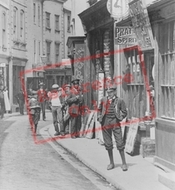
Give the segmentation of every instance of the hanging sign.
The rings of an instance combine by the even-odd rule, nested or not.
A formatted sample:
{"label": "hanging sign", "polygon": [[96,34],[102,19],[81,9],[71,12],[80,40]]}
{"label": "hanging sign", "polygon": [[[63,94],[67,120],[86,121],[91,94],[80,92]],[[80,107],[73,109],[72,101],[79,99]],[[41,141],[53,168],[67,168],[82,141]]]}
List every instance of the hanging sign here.
{"label": "hanging sign", "polygon": [[114,30],[115,44],[118,45],[125,45],[130,46],[137,45],[137,40],[136,36],[132,27],[128,26],[117,26],[117,22],[114,26],[115,26]]}
{"label": "hanging sign", "polygon": [[129,7],[130,15],[133,27],[138,41],[138,44],[142,50],[147,50],[152,49],[154,48],[153,41],[153,36],[152,31],[148,14],[147,10],[146,5],[145,5],[143,0],[133,0],[133,1],[129,3]]}

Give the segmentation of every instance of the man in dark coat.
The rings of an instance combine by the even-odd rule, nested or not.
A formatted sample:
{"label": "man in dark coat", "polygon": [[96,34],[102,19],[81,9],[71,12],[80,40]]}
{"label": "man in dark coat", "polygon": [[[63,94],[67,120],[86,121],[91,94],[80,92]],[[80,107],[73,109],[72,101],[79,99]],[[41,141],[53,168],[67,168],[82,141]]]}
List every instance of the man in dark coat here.
{"label": "man in dark coat", "polygon": [[24,108],[25,98],[24,93],[22,89],[20,89],[20,91],[16,96],[17,101],[19,105],[19,110],[21,115],[24,115]]}
{"label": "man in dark coat", "polygon": [[124,147],[125,149],[124,142],[122,136],[122,132],[120,124],[120,120],[121,121],[127,116],[127,112],[125,103],[121,98],[117,97],[116,93],[116,89],[115,86],[112,86],[107,90],[108,96],[103,97],[99,105],[98,110],[98,121],[101,123],[102,127],[102,132],[104,140],[105,147],[108,152],[110,163],[107,168],[107,170],[110,170],[114,168],[113,151],[112,132],[113,134],[117,145],[117,149],[119,150],[121,156],[122,162],[122,167],[123,171],[127,171],[127,165],[125,160]]}

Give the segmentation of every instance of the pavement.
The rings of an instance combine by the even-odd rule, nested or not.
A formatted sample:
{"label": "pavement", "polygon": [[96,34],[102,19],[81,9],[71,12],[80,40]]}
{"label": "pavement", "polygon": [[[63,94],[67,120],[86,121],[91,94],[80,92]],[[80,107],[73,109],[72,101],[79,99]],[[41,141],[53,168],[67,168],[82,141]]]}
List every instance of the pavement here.
{"label": "pavement", "polygon": [[[164,175],[165,173],[164,171],[154,165],[153,161],[153,157],[143,158],[141,155],[133,156],[126,154],[126,159],[128,166],[128,171],[122,171],[121,166],[121,159],[118,150],[114,147],[114,156],[115,168],[112,170],[108,170],[106,169],[109,162],[108,156],[104,146],[99,143],[99,139],[95,138],[91,139],[84,137],[73,139],[69,136],[65,136],[65,138],[55,138],[54,134],[55,131],[52,123],[45,127],[48,129],[48,133],[53,139],[55,141],[70,153],[92,170],[101,176],[114,186],[119,189],[124,190],[171,190],[157,180],[159,175]],[[19,115],[19,113],[15,113],[11,114],[5,114],[4,120],[9,117]],[[47,113],[47,119],[52,120],[51,114]]]}
{"label": "pavement", "polygon": [[106,151],[104,146],[99,143],[99,139],[93,138],[95,139],[89,139],[85,137],[78,138],[74,139],[70,138],[70,136],[65,136],[65,138],[55,138],[54,133],[56,133],[52,124],[47,126],[49,135],[53,137],[56,142],[82,162],[88,167],[100,175],[117,188],[123,190],[171,190],[158,181],[158,176],[165,173],[164,171],[154,165],[153,161],[154,161],[153,157],[143,158],[141,155],[133,156],[126,154],[126,159],[128,166],[128,171],[124,172],[121,168],[121,159],[118,150],[114,147],[114,156],[115,168],[112,170],[107,170],[107,166],[109,163],[108,155]]}

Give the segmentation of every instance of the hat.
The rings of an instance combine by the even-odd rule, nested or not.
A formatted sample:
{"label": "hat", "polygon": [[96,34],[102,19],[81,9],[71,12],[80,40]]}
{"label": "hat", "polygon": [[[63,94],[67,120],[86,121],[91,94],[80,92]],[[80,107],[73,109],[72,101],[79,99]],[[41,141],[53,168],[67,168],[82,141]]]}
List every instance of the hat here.
{"label": "hat", "polygon": [[107,90],[107,92],[111,92],[116,90],[117,89],[115,85],[111,85]]}
{"label": "hat", "polygon": [[40,81],[39,86],[44,86],[44,84],[45,83],[41,82]]}
{"label": "hat", "polygon": [[80,79],[76,79],[78,78],[74,79],[70,82],[73,83],[79,83]]}
{"label": "hat", "polygon": [[59,85],[58,84],[54,84],[53,83],[52,88],[55,89],[59,88]]}
{"label": "hat", "polygon": [[66,87],[71,88],[71,85],[69,84],[65,84],[63,87],[63,89],[68,88]]}

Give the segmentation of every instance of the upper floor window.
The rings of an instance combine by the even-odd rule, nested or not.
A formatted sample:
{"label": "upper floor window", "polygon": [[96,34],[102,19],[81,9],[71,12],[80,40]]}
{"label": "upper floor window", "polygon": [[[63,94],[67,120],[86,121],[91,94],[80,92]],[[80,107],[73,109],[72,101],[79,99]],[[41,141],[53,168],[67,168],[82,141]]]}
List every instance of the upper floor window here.
{"label": "upper floor window", "polygon": [[59,55],[60,47],[60,43],[55,43],[55,62],[58,63],[59,61]]}
{"label": "upper floor window", "polygon": [[50,13],[46,12],[46,28],[50,29]]}
{"label": "upper floor window", "polygon": [[67,32],[71,33],[69,32],[71,32],[70,28],[71,30],[71,18],[68,14],[67,19]]}
{"label": "upper floor window", "polygon": [[40,13],[41,14],[40,4],[39,6],[38,4],[38,26],[40,26],[41,17]]}
{"label": "upper floor window", "polygon": [[25,11],[21,10],[20,15],[20,37],[22,37],[23,39],[24,35],[24,12]]}
{"label": "upper floor window", "polygon": [[50,63],[51,61],[51,41],[46,41],[46,50],[47,62]]}
{"label": "upper floor window", "polygon": [[5,47],[6,45],[6,14],[7,13],[3,12],[2,17],[2,46]]}
{"label": "upper floor window", "polygon": [[55,15],[55,30],[58,31],[60,30],[60,24],[59,17],[60,19],[59,15]]}
{"label": "upper floor window", "polygon": [[38,45],[38,54],[40,57],[40,50],[41,52],[40,48],[41,44],[39,40]]}
{"label": "upper floor window", "polygon": [[14,6],[13,13],[13,32],[15,36],[16,38],[17,36],[17,15],[18,9],[15,7]]}
{"label": "upper floor window", "polygon": [[36,5],[37,4],[33,3],[33,21],[35,24],[36,20]]}

